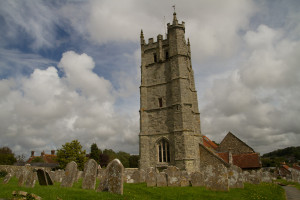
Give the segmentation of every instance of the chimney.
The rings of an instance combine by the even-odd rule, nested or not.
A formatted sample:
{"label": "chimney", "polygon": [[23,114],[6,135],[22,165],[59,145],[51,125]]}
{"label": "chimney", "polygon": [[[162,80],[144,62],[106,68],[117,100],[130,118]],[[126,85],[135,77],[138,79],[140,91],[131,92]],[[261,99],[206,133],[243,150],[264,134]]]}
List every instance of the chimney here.
{"label": "chimney", "polygon": [[45,152],[43,150],[41,153],[41,156],[44,156],[45,154]]}
{"label": "chimney", "polygon": [[31,157],[34,157],[34,153],[36,152],[32,151],[31,152]]}
{"label": "chimney", "polygon": [[55,155],[55,150],[51,150],[51,155]]}
{"label": "chimney", "polygon": [[232,148],[229,148],[228,151],[228,156],[229,164],[233,164],[232,152]]}

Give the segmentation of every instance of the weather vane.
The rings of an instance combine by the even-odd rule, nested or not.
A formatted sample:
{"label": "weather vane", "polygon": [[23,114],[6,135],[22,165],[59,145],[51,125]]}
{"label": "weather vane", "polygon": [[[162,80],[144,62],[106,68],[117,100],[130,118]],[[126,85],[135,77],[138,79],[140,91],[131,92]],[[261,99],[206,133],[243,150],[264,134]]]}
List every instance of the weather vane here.
{"label": "weather vane", "polygon": [[173,7],[175,13],[175,4],[171,7]]}

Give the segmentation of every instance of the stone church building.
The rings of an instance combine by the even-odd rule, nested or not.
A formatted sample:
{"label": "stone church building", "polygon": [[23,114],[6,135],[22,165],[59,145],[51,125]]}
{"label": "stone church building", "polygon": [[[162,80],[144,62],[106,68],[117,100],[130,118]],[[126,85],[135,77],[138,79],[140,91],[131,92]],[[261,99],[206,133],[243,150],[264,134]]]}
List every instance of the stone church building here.
{"label": "stone church building", "polygon": [[245,154],[249,154],[247,158],[256,157],[249,169],[261,168],[259,155],[250,147],[230,133],[227,139],[218,146],[201,134],[200,123],[200,115],[198,107],[197,92],[195,88],[194,74],[191,62],[191,52],[189,39],[185,40],[185,22],[179,23],[174,11],[172,24],[167,23],[167,34],[165,39],[162,35],[158,35],[156,43],[151,37],[146,44],[142,30],[140,35],[141,53],[141,75],[140,98],[140,132],[139,137],[140,169],[147,170],[150,166],[160,171],[170,166],[175,166],[182,170],[185,170],[189,172],[200,171],[201,167],[209,163],[220,163],[227,166],[233,162],[232,158],[237,155]]}

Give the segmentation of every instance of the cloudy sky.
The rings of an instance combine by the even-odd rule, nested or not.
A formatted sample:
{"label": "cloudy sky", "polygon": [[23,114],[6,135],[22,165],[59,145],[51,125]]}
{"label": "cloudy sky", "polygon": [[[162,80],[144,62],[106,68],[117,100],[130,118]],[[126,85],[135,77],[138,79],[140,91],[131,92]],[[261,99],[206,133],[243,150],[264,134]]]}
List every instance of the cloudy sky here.
{"label": "cloudy sky", "polygon": [[227,0],[148,1],[144,0],[106,1],[70,1],[66,0],[48,1],[31,0],[27,1],[10,0],[0,2],[0,146],[9,146],[15,153],[29,155],[31,149],[39,153],[43,150],[49,153],[51,149],[60,149],[62,144],[78,139],[88,152],[91,144],[96,143],[101,148],[111,148],[117,151],[121,150],[134,154],[138,154],[139,111],[140,57],[139,35],[142,28],[146,39],[165,33],[166,23],[172,20],[172,5],[176,4],[177,20],[186,22],[186,38],[190,38],[192,53],[192,60],[198,94],[202,133],[218,143],[230,131],[254,148],[257,152],[264,153],[280,148],[291,146],[299,146],[300,138],[300,0]]}

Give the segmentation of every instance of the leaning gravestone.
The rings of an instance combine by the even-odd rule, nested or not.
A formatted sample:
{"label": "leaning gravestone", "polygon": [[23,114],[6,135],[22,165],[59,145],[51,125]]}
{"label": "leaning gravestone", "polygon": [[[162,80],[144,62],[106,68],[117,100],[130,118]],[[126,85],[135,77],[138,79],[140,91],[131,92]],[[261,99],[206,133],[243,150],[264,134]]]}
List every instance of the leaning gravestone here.
{"label": "leaning gravestone", "polygon": [[83,180],[82,183],[82,188],[85,189],[92,189],[94,190],[95,188],[97,175],[97,171],[98,165],[96,161],[92,159],[89,159],[87,163],[85,165],[83,174],[84,174]]}
{"label": "leaning gravestone", "polygon": [[61,187],[72,187],[74,182],[75,182],[77,175],[77,166],[76,162],[72,161],[71,162],[67,164],[65,171],[65,174],[63,178],[61,183]]}
{"label": "leaning gravestone", "polygon": [[12,175],[13,174],[9,173],[4,177],[3,182],[3,184],[7,184],[10,180],[12,177]]}
{"label": "leaning gravestone", "polygon": [[192,172],[191,177],[191,185],[194,187],[200,186],[204,186],[204,182],[203,175],[201,172]]}
{"label": "leaning gravestone", "polygon": [[156,173],[156,183],[157,187],[163,187],[167,186],[167,180],[166,173],[164,172],[159,172],[161,173]]}
{"label": "leaning gravestone", "polygon": [[152,187],[156,186],[156,173],[153,168],[151,168],[148,173],[146,179],[147,187]]}
{"label": "leaning gravestone", "polygon": [[228,178],[229,188],[244,188],[243,177],[242,173],[242,169],[239,167],[235,165],[231,165],[228,169]]}
{"label": "leaning gravestone", "polygon": [[165,171],[167,175],[167,182],[168,186],[180,186],[181,176],[181,172],[177,167],[173,166],[168,166],[168,167]]}
{"label": "leaning gravestone", "polygon": [[53,181],[49,175],[48,172],[47,172],[42,169],[38,169],[37,172],[38,180],[40,185],[45,185],[45,186],[49,185],[53,185]]}
{"label": "leaning gravestone", "polygon": [[121,194],[123,194],[123,184],[124,168],[122,164],[118,159],[115,159],[109,163],[106,170],[107,170],[107,177],[108,191],[112,193]]}
{"label": "leaning gravestone", "polygon": [[220,191],[227,191],[229,190],[228,179],[228,175],[227,168],[222,164],[218,164],[216,165],[210,165],[206,166],[206,168],[204,172],[204,182],[205,186],[209,189]]}
{"label": "leaning gravestone", "polygon": [[19,177],[18,185],[21,186],[23,186],[26,181],[28,177],[28,176],[32,170],[30,164],[26,164],[25,166],[21,168],[20,174],[21,174]]}
{"label": "leaning gravestone", "polygon": [[26,181],[25,184],[26,187],[34,188],[37,178],[37,172],[30,172]]}

